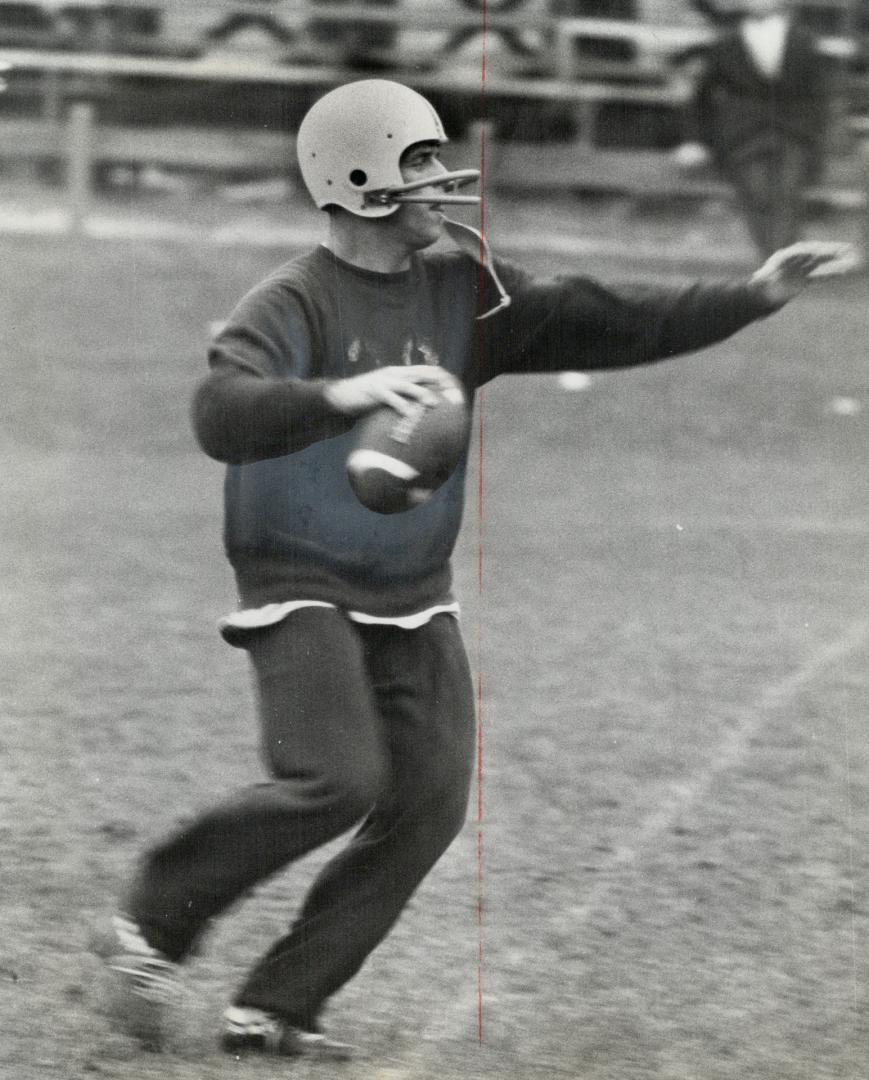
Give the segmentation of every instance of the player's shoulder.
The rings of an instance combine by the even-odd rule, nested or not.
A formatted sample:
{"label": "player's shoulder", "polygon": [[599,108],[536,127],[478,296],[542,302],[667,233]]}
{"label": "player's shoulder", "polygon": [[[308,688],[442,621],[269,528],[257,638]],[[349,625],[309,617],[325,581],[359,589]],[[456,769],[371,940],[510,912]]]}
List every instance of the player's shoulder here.
{"label": "player's shoulder", "polygon": [[434,277],[450,277],[465,276],[472,273],[476,264],[471,256],[461,251],[448,249],[430,249],[420,252],[416,257],[420,266],[424,268],[427,274]]}
{"label": "player's shoulder", "polygon": [[261,280],[258,287],[267,288],[290,288],[322,275],[324,268],[324,258],[325,248],[319,246],[308,251],[297,255],[279,264]]}
{"label": "player's shoulder", "polygon": [[[479,280],[480,262],[468,253],[453,249],[424,251],[418,257],[433,277],[441,277],[446,280],[475,281]],[[494,261],[498,275],[505,281],[509,281],[515,290],[534,280],[534,276],[511,261],[496,257]]]}
{"label": "player's shoulder", "polygon": [[250,288],[245,296],[246,300],[251,299],[282,296],[287,297],[317,291],[324,278],[322,260],[315,249],[287,260],[276,266]]}

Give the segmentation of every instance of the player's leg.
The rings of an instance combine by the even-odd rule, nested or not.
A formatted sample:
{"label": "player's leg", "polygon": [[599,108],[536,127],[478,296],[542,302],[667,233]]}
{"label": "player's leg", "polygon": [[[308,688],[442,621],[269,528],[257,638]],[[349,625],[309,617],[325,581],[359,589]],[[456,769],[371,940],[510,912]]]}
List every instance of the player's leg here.
{"label": "player's leg", "polygon": [[348,847],[326,866],[313,886],[291,931],[260,961],[236,996],[235,1004],[274,1013],[304,1027],[313,1027],[326,999],[355,974],[370,953],[391,929],[415,889],[456,835],[464,821],[473,762],[474,734],[474,701],[468,664],[456,619],[440,615],[423,628],[407,632],[393,628],[365,628],[368,663],[390,746],[391,774],[390,786]]}
{"label": "player's leg", "polygon": [[261,880],[352,827],[367,814],[385,784],[386,750],[357,628],[336,610],[307,607],[293,613],[282,623],[253,635],[249,645],[258,691],[264,757],[274,779],[248,788],[210,810],[155,848],[145,859],[128,900],[127,911],[143,931],[149,943],[176,962],[188,955],[206,923]]}

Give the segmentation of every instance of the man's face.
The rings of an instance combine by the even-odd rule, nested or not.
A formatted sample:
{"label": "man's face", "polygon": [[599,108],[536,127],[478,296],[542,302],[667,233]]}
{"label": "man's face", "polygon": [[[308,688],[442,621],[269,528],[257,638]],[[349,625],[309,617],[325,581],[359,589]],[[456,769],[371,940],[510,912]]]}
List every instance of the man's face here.
{"label": "man's face", "polygon": [[[433,244],[441,237],[443,215],[436,204],[416,203],[407,203],[399,206],[398,211],[387,220],[411,250],[420,250]],[[400,170],[405,183],[422,180],[430,177],[434,181],[447,171],[440,160],[438,143],[418,143],[406,150],[400,161]],[[421,188],[419,194],[432,194],[436,197],[441,188]]]}

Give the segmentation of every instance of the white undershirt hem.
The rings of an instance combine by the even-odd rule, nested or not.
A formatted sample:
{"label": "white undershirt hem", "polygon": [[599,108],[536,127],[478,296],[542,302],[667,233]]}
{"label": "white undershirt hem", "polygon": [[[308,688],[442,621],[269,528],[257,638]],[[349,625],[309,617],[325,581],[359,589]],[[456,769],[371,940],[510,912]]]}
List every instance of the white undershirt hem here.
{"label": "white undershirt hem", "polygon": [[[286,602],[269,604],[259,608],[240,610],[220,619],[218,625],[219,631],[231,630],[253,630],[275,625],[297,610],[309,607],[320,607],[338,610],[336,605],[321,601],[311,600],[296,600]],[[394,626],[404,629],[416,629],[426,624],[435,616],[442,613],[451,614],[457,617],[461,611],[457,602],[451,602],[436,605],[419,612],[404,616],[374,616],[363,612],[345,611],[348,618],[355,622],[368,625],[385,625]]]}

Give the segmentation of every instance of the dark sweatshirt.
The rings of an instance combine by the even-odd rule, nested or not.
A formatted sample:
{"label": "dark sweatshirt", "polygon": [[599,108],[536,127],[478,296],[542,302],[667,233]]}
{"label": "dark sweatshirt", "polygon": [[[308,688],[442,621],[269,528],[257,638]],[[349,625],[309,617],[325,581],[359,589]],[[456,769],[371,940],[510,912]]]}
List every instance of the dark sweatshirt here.
{"label": "dark sweatshirt", "polygon": [[325,381],[350,377],[383,365],[437,363],[460,378],[471,398],[475,389],[500,374],[619,368],[648,363],[703,348],[773,310],[757,290],[745,284],[692,285],[686,288],[638,287],[612,289],[577,275],[541,282],[505,263],[496,266],[513,304],[487,321],[475,317],[498,302],[490,279],[471,257],[457,253],[416,255],[409,270],[389,275],[352,267],[321,247],[279,268],[243,298],[210,349],[209,374],[194,395],[194,428],[205,452],[226,464],[224,544],[236,575],[243,608],[291,600],[319,600],[375,616],[404,616],[451,599],[450,557],[461,523],[467,450],[458,468],[428,503],[405,513],[382,516],[363,507],[352,493],[344,466],[354,438],[354,420],[339,414],[324,397]]}

